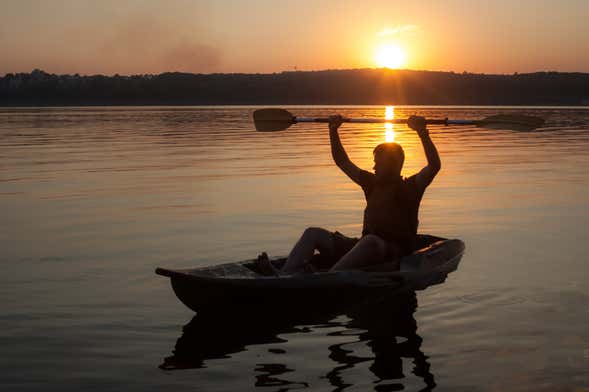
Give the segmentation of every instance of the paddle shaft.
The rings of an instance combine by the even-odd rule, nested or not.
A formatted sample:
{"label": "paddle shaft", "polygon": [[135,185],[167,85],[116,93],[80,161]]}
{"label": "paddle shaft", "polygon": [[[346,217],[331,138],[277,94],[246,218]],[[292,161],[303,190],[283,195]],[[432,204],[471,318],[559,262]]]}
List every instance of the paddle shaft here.
{"label": "paddle shaft", "polygon": [[[408,119],[395,119],[373,118],[343,118],[343,122],[352,123],[380,123],[403,124],[407,124]],[[477,125],[478,121],[476,120],[451,120],[447,119],[426,119],[426,124],[447,125]],[[322,123],[328,123],[329,119],[325,117],[301,117],[295,116],[293,119],[293,123],[309,122]]]}
{"label": "paddle shaft", "polygon": [[[544,124],[544,120],[540,118],[526,115],[502,114],[498,114],[478,120],[449,120],[448,118],[442,119],[425,119],[426,124],[447,125],[469,125],[473,126],[493,129],[526,130],[528,131],[539,127]],[[278,108],[266,108],[253,111],[253,118],[256,130],[263,132],[268,132],[281,131],[287,129],[294,124],[304,122],[329,123],[329,117],[301,117],[295,116],[287,110]],[[407,124],[409,119],[364,118],[349,118],[343,117],[341,122],[356,123],[376,123]]]}

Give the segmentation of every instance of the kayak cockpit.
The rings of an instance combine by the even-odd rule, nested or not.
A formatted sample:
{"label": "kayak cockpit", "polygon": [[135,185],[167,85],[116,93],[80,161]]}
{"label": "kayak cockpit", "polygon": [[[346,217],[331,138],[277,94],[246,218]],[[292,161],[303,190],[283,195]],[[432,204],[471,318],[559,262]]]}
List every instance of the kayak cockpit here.
{"label": "kayak cockpit", "polygon": [[[409,264],[418,260],[420,256],[430,251],[431,246],[438,243],[449,241],[443,238],[430,235],[421,234],[417,236],[416,247],[413,253],[403,258],[406,259],[404,264]],[[327,272],[333,264],[338,260],[333,260],[317,252],[312,258],[311,263],[317,272]],[[385,271],[389,272],[399,270],[399,260],[392,260],[388,262],[372,265],[364,269],[366,271]],[[256,260],[252,260],[243,262],[242,266],[261,276],[271,276],[261,270]],[[287,257],[270,258],[270,261],[276,270],[280,270],[286,261]]]}

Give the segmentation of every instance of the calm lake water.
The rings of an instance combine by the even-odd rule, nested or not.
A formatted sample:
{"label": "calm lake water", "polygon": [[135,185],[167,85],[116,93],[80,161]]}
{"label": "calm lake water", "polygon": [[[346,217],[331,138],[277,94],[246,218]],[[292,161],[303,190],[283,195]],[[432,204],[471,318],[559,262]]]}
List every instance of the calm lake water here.
{"label": "calm lake water", "polygon": [[[532,133],[459,127],[432,127],[431,134],[442,156],[443,169],[425,194],[420,213],[420,232],[462,239],[468,248],[460,266],[444,284],[373,307],[282,321],[271,317],[255,321],[248,309],[200,320],[177,300],[167,279],[153,274],[156,267],[193,267],[251,258],[265,250],[271,255],[285,255],[306,226],[320,226],[357,236],[362,229],[363,193],[332,163],[325,124],[300,124],[280,133],[256,133],[251,120],[252,107],[197,108],[193,107],[86,108],[0,108],[0,279],[1,327],[0,388],[4,390],[119,391],[123,390],[224,391],[309,389],[315,391],[418,390],[471,391],[530,390],[589,391],[589,258],[587,254],[589,215],[589,108],[540,108],[394,107],[395,117],[418,114],[434,118],[475,119],[498,113],[522,113],[545,117],[546,126]],[[363,125],[343,125],[340,134],[351,158],[361,167],[372,169],[372,147],[390,137],[403,145],[406,152],[405,176],[414,173],[426,163],[418,138],[403,126]],[[296,115],[384,116],[385,107],[293,107]],[[177,371],[159,368],[175,352]]]}

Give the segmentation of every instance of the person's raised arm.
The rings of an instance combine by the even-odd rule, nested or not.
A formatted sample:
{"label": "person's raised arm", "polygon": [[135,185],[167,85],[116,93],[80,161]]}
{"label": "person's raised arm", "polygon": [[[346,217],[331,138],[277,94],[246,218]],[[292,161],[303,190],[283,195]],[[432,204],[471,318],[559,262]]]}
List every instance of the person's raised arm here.
{"label": "person's raised arm", "polygon": [[337,166],[351,179],[355,182],[361,185],[363,174],[365,171],[356,166],[349,158],[339,138],[338,130],[343,121],[343,117],[339,115],[329,117],[329,129],[331,149],[332,156]]}
{"label": "person's raised arm", "polygon": [[418,116],[411,116],[408,121],[408,126],[416,131],[421,141],[427,160],[427,165],[417,174],[416,179],[417,184],[423,191],[432,181],[441,168],[441,161],[437,150],[429,135],[429,131],[427,130],[425,118]]}

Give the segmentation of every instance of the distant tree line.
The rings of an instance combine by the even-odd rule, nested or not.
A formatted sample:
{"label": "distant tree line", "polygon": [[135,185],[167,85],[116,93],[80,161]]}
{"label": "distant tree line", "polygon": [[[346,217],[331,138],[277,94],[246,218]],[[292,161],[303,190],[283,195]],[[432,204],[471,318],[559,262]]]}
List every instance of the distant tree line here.
{"label": "distant tree line", "polygon": [[589,105],[589,73],[575,73],[543,72],[507,75],[379,69],[355,69],[351,70],[300,71],[265,74],[195,74],[174,72],[155,75],[112,76],[96,75],[88,76],[51,74],[38,70],[28,73],[10,73],[0,78],[0,105],[6,106],[109,105],[223,105],[246,104],[339,104],[494,105]]}

